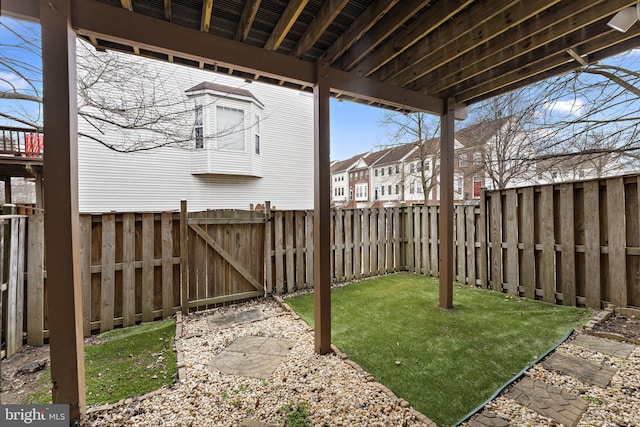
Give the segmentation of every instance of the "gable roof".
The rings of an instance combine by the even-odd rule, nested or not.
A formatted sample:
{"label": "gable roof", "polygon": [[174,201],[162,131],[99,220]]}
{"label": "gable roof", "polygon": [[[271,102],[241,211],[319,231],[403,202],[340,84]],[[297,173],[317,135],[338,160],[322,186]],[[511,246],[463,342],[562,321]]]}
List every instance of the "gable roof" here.
{"label": "gable roof", "polygon": [[382,165],[386,165],[400,162],[402,160],[414,150],[417,148],[416,144],[411,143],[400,145],[387,149],[385,155],[378,160],[377,164]]}
{"label": "gable roof", "polygon": [[345,160],[339,161],[334,162],[331,166],[330,170],[332,174],[340,172],[344,172],[348,170],[354,166],[359,160],[367,155],[367,153],[360,153],[362,154],[357,154]]}

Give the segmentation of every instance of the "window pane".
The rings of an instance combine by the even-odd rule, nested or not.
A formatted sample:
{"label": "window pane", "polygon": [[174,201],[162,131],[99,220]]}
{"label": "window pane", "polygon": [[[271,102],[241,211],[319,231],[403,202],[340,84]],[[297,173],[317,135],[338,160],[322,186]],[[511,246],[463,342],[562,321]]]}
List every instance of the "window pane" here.
{"label": "window pane", "polygon": [[244,130],[244,112],[241,110],[218,106],[217,107],[217,148],[239,151],[245,151]]}

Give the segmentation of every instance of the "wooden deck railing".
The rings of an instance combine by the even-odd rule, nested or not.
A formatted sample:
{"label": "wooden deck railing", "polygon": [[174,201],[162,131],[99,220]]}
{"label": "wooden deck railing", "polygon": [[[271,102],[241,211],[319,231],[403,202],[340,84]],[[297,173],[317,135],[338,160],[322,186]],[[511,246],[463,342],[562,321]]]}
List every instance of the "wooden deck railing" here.
{"label": "wooden deck railing", "polygon": [[0,155],[7,155],[12,156],[37,158],[42,157],[44,146],[44,134],[40,131],[34,129],[0,126]]}

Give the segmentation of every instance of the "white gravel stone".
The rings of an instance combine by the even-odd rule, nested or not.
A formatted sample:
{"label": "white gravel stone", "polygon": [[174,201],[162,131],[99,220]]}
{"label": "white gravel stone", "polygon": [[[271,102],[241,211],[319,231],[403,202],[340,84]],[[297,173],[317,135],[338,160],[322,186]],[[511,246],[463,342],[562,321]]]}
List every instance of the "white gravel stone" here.
{"label": "white gravel stone", "polygon": [[[336,355],[319,355],[314,352],[313,334],[302,321],[296,320],[273,301],[261,300],[195,314],[183,318],[183,334],[182,344],[187,378],[155,395],[116,406],[100,413],[89,413],[84,425],[163,426],[232,426],[249,416],[257,420],[283,426],[284,416],[278,409],[291,402],[308,404],[312,423],[318,426],[420,426],[426,425],[413,414],[410,407],[403,405],[400,400],[388,396],[362,372],[357,371]],[[270,378],[264,380],[220,373],[209,369],[213,357],[236,339],[243,336],[277,337],[294,340],[295,344],[284,361],[276,369]],[[210,331],[207,320],[210,315],[248,310],[260,307],[267,319],[261,321]]]}

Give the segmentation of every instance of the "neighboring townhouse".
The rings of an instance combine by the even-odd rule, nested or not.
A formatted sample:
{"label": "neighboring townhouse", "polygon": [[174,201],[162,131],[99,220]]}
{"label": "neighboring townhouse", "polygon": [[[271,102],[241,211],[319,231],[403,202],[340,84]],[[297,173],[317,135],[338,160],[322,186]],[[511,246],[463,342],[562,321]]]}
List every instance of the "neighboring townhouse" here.
{"label": "neighboring townhouse", "polygon": [[[440,192],[440,138],[434,138],[420,144],[414,143],[404,144],[371,153],[359,154],[342,162],[336,162],[332,167],[332,193],[335,206],[346,207],[373,207],[421,204],[438,204]],[[459,203],[469,203],[479,199],[482,187],[492,188],[491,177],[501,172],[501,178],[515,185],[528,185],[533,183],[532,178],[535,165],[511,164],[516,157],[511,151],[517,151],[520,156],[533,157],[532,149],[524,131],[513,118],[505,118],[496,121],[479,123],[459,130],[455,133],[454,160],[454,200]],[[500,162],[502,167],[495,168],[495,164]],[[367,189],[369,199],[364,199]],[[508,144],[515,141],[512,147]]]}
{"label": "neighboring townhouse", "polygon": [[581,180],[586,180],[610,176],[620,175],[625,173],[625,166],[621,154],[617,153],[586,153],[580,154],[564,153],[559,155],[540,157],[535,160],[538,184],[545,184]]}
{"label": "neighboring townhouse", "polygon": [[331,165],[330,169],[331,175],[331,196],[332,206],[343,206],[347,204],[350,198],[349,187],[349,171],[353,169],[362,159],[367,153],[362,154],[358,154],[346,160],[340,161],[334,161]]}
{"label": "neighboring townhouse", "polygon": [[373,198],[376,206],[393,205],[405,202],[405,187],[406,183],[405,174],[405,161],[418,147],[414,144],[404,144],[384,150],[384,154],[372,165],[372,172],[371,185],[373,189]]}
{"label": "neighboring townhouse", "polygon": [[171,130],[186,134],[185,143],[166,146],[148,151],[118,152],[95,141],[92,136],[117,147],[123,140],[134,137],[136,130],[125,130],[107,127],[96,129],[84,120],[79,120],[78,174],[79,188],[79,206],[81,212],[134,211],[155,211],[179,209],[181,199],[186,199],[190,210],[218,209],[223,208],[248,209],[253,205],[270,201],[273,207],[280,209],[313,209],[313,120],[313,96],[298,91],[258,82],[248,83],[241,79],[208,71],[136,57],[143,67],[150,69],[162,80],[163,96],[175,101],[176,108],[186,111],[185,128]]}

